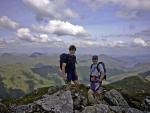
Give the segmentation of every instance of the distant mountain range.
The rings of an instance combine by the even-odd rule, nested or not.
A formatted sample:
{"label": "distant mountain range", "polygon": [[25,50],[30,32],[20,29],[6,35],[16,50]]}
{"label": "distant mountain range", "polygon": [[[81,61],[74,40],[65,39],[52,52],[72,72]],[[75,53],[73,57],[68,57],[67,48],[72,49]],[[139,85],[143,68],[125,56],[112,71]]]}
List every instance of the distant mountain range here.
{"label": "distant mountain range", "polygon": [[[38,52],[35,52],[30,55],[24,54],[17,54],[7,53],[1,54],[0,59],[0,74],[2,79],[1,80],[0,94],[0,98],[3,98],[14,97],[16,96],[8,96],[11,89],[12,90],[13,90],[14,95],[16,95],[14,90],[16,90],[17,96],[20,96],[30,92],[37,88],[45,86],[51,86],[55,84],[60,85],[64,84],[62,77],[60,76],[59,63],[59,55],[49,55]],[[138,76],[140,72],[142,75],[148,79],[150,79],[150,78],[148,78],[147,74],[149,74],[150,68],[150,56],[122,57],[113,57],[105,55],[99,55],[99,61],[103,61],[105,63],[107,70],[107,83],[111,83],[116,81],[121,80],[127,77],[134,76]],[[89,68],[90,68],[92,55],[77,55],[77,68],[79,79],[82,83],[89,84],[89,73],[90,75]],[[5,93],[3,92],[7,92],[7,96],[5,97]]]}
{"label": "distant mountain range", "polygon": [[31,54],[30,57],[37,58],[35,57],[45,56],[45,54],[37,52],[35,52]]}

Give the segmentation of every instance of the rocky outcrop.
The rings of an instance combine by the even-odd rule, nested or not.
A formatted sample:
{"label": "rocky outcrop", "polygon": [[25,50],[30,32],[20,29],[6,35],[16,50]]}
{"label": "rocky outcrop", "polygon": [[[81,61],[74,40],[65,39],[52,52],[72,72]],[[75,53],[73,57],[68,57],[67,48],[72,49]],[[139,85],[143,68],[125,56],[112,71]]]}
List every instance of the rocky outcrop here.
{"label": "rocky outcrop", "polygon": [[73,100],[73,105],[75,110],[82,110],[87,106],[88,102],[88,101],[84,94],[76,90],[72,89],[71,91],[71,95]]}
{"label": "rocky outcrop", "polygon": [[45,95],[44,98],[41,99],[35,102],[35,103],[43,108],[43,110],[52,112],[61,113],[72,113],[73,111],[73,101],[71,96],[71,92],[69,91],[58,91],[58,92],[52,95]]}
{"label": "rocky outcrop", "polygon": [[126,101],[120,93],[114,89],[111,90],[105,93],[105,97],[109,103],[113,105],[114,106],[118,106],[129,107],[128,103]]}
{"label": "rocky outcrop", "polygon": [[38,106],[36,104],[32,103],[27,105],[22,105],[14,107],[11,108],[11,112],[14,113],[34,113],[35,111],[39,111],[37,110],[41,108],[38,108]]}
{"label": "rocky outcrop", "polygon": [[98,105],[90,106],[86,107],[81,113],[112,113],[114,112],[110,110],[108,105],[102,104],[96,104]]}
{"label": "rocky outcrop", "polygon": [[143,107],[146,111],[150,111],[150,96],[146,96],[143,102]]}
{"label": "rocky outcrop", "polygon": [[116,113],[144,113],[144,112],[137,109],[128,107],[114,106],[110,106],[110,108],[109,106],[110,110]]}
{"label": "rocky outcrop", "polygon": [[30,104],[26,105],[17,106],[13,108],[12,107],[12,112],[17,113],[27,113],[42,112],[46,112],[61,113],[73,113],[73,102],[72,98],[71,93],[70,91],[65,91],[61,90],[51,95],[47,94],[43,95],[44,96],[40,99]]}
{"label": "rocky outcrop", "polygon": [[[9,108],[11,113],[149,113],[145,111],[141,111],[137,109],[130,107],[127,102],[124,98],[118,91],[113,89],[109,91],[106,91],[103,95],[103,99],[99,100],[97,104],[91,105],[89,105],[87,98],[87,93],[88,89],[86,87],[84,90],[80,87],[79,89],[74,89],[76,88],[72,87],[68,90],[66,90],[63,86],[62,88],[54,87],[50,87],[47,93],[40,98],[35,101],[34,102],[27,105],[20,105],[10,108]],[[144,101],[149,102],[148,98]],[[6,106],[3,106],[2,108],[6,108]],[[1,105],[0,104],[0,109],[1,109]]]}

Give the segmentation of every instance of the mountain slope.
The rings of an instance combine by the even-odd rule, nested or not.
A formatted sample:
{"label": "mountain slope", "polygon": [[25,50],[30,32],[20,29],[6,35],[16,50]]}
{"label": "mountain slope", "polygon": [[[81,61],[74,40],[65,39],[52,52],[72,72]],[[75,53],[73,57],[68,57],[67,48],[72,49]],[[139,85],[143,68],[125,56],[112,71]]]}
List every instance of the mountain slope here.
{"label": "mountain slope", "polygon": [[150,82],[147,80],[139,76],[131,76],[133,77],[129,77],[119,81],[109,84],[107,87],[111,87],[112,89],[112,87],[120,91],[128,101],[130,105],[135,107],[140,108],[142,103],[143,103],[143,101],[146,96],[150,96]]}
{"label": "mountain slope", "polygon": [[[21,64],[13,64],[9,65],[6,65],[0,66],[0,74],[3,79],[1,80],[3,84],[4,85],[6,90],[10,90],[11,89],[15,90],[16,89],[20,90],[25,93],[28,93],[32,91],[37,88],[46,86],[50,86],[56,84],[60,84],[61,86],[62,82],[62,81],[60,77],[58,75],[58,77],[53,74],[55,73],[49,73],[47,76],[47,77],[37,74],[33,72],[32,71],[29,66]],[[0,96],[0,98],[4,98],[4,97],[5,96]],[[0,93],[4,93],[5,92],[0,92]],[[6,98],[8,98],[8,96],[5,97]],[[11,96],[10,97],[11,99]]]}

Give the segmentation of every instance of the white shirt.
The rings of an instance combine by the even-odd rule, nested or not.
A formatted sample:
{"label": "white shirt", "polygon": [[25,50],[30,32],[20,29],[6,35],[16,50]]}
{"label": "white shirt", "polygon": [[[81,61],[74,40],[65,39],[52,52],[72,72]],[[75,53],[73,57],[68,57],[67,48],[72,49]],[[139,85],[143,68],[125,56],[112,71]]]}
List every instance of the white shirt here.
{"label": "white shirt", "polygon": [[[97,69],[97,64],[93,64],[91,70],[90,68],[91,75],[99,76],[100,74]],[[101,73],[104,73],[104,70],[102,64],[99,64],[98,68],[99,68]]]}

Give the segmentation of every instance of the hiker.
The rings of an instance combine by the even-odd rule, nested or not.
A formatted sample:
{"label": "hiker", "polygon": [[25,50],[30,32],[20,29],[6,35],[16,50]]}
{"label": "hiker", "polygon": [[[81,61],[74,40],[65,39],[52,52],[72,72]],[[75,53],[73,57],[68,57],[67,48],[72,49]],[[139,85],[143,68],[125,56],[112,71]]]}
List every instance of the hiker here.
{"label": "hiker", "polygon": [[90,68],[90,88],[88,92],[88,98],[90,103],[92,104],[96,103],[96,102],[95,98],[99,96],[100,98],[102,91],[102,82],[105,78],[106,80],[106,71],[105,66],[103,62],[98,62],[98,56],[94,55],[92,58],[92,61],[93,63]]}
{"label": "hiker", "polygon": [[77,61],[76,63],[76,58],[75,54],[76,48],[74,45],[70,45],[69,50],[69,54],[64,53],[60,55],[60,67],[62,71],[63,77],[65,81],[67,84],[71,84],[71,82],[72,80],[77,87],[79,84],[77,73],[76,69],[76,65]]}

